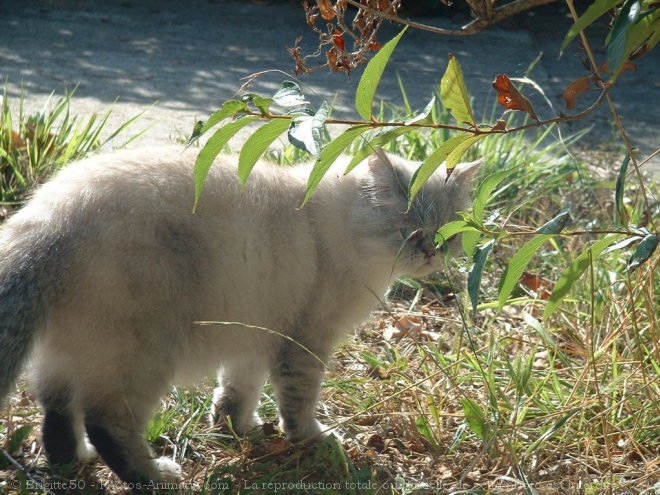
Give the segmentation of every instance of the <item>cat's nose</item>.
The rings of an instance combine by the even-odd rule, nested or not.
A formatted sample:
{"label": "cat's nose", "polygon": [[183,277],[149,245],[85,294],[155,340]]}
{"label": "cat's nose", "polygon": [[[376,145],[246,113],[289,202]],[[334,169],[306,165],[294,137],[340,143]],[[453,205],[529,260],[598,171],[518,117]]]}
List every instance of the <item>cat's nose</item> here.
{"label": "cat's nose", "polygon": [[435,256],[436,250],[435,245],[429,237],[421,230],[417,230],[412,234],[411,239],[415,244],[416,249],[424,253],[427,258]]}

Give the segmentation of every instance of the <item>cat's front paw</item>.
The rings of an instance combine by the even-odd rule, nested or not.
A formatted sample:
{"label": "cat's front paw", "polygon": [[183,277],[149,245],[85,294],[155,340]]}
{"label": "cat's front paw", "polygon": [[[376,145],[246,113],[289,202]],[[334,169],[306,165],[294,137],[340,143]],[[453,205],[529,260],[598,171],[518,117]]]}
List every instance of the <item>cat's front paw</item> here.
{"label": "cat's front paw", "polygon": [[182,477],[182,471],[180,465],[173,460],[167,457],[161,457],[154,460],[155,465],[158,472],[158,477],[157,481],[168,483],[175,483],[181,481]]}
{"label": "cat's front paw", "polygon": [[76,455],[79,462],[86,464],[93,462],[99,456],[95,448],[89,440],[86,435],[78,442],[76,450]]}
{"label": "cat's front paw", "polygon": [[337,441],[342,442],[344,439],[340,432],[336,428],[330,427],[316,420],[314,420],[305,425],[295,424],[281,420],[280,423],[280,427],[286,434],[287,439],[293,443],[297,443],[305,441],[323,440],[327,438],[334,437]]}

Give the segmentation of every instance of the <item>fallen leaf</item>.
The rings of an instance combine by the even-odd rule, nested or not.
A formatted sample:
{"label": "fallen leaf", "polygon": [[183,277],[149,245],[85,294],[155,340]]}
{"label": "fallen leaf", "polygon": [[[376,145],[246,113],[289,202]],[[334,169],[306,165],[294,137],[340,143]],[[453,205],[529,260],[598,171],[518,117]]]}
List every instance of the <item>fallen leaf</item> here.
{"label": "fallen leaf", "polygon": [[386,340],[390,340],[394,338],[400,339],[407,336],[415,336],[421,334],[423,330],[422,321],[420,317],[409,315],[405,315],[396,320],[393,326],[387,327],[384,331],[384,336]]}
{"label": "fallen leaf", "polygon": [[539,298],[545,300],[549,299],[552,291],[553,285],[551,281],[535,274],[525,271],[521,277],[520,282],[523,286],[537,293]]}
{"label": "fallen leaf", "polygon": [[504,74],[499,74],[496,77],[492,85],[496,90],[498,94],[498,101],[501,105],[510,110],[518,110],[526,112],[534,119],[538,121],[539,120],[535,111],[530,101],[519,92],[511,82],[508,76]]}
{"label": "fallen leaf", "polygon": [[264,442],[262,446],[263,450],[260,456],[266,455],[279,454],[283,453],[293,445],[292,443],[285,439],[280,437],[281,438],[275,438],[269,439]]}
{"label": "fallen leaf", "polygon": [[441,473],[440,478],[441,480],[445,480],[452,477],[453,475],[452,470],[448,467],[443,465],[438,468],[438,472]]}
{"label": "fallen leaf", "polygon": [[381,418],[377,415],[369,415],[365,414],[355,418],[355,424],[362,426],[372,426],[376,424]]}
{"label": "fallen leaf", "polygon": [[424,444],[420,441],[416,439],[413,439],[408,445],[408,449],[411,451],[418,453],[424,453],[428,451],[428,450]]}
{"label": "fallen leaf", "polygon": [[404,331],[410,332],[411,331],[415,331],[421,328],[423,322],[421,318],[417,316],[411,315],[404,315],[396,320],[396,327]]}
{"label": "fallen leaf", "polygon": [[589,88],[591,80],[591,76],[585,76],[574,81],[567,86],[563,94],[566,106],[569,109],[574,109],[576,105],[576,98],[583,93]]}
{"label": "fallen leaf", "polygon": [[385,448],[385,439],[381,435],[377,434],[373,434],[367,439],[366,444],[367,446],[371,447],[377,451],[382,452]]}
{"label": "fallen leaf", "polygon": [[401,332],[393,326],[389,326],[385,328],[383,332],[383,336],[386,341],[390,341],[394,338],[401,338]]}

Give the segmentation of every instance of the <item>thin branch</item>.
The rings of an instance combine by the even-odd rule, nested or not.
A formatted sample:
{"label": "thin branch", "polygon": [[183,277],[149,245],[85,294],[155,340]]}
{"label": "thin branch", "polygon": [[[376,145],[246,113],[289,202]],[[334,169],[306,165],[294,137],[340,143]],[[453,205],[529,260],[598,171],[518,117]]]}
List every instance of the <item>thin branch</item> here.
{"label": "thin branch", "polygon": [[[640,185],[643,200],[647,211],[651,211],[642,174],[634,152],[634,148],[631,143],[624,128],[620,117],[609,94],[605,94],[609,108],[618,130],[637,175]],[[605,88],[609,83],[603,81],[594,55],[584,31],[580,31],[580,37],[588,57],[592,72],[596,77],[597,82],[606,93]],[[578,16],[572,0],[566,0],[567,5],[572,17],[576,23]],[[650,221],[653,228],[655,231],[655,223],[651,215]]]}
{"label": "thin branch", "polygon": [[[421,123],[391,122],[382,122],[374,120],[359,120],[329,119],[325,120],[325,124],[330,124],[356,126],[370,126],[374,128],[385,127],[400,127],[421,128],[444,129],[468,133],[476,135],[505,134],[557,123],[574,121],[582,119],[592,113],[602,102],[611,86],[606,86],[599,96],[591,106],[577,114],[572,115],[560,114],[559,116],[508,129],[487,129],[476,127],[466,127],[455,125],[436,123],[431,124]],[[242,112],[242,115],[257,116],[267,120],[280,119],[286,119],[291,120],[296,117],[294,115],[266,114],[251,110],[246,112]]]}
{"label": "thin branch", "polygon": [[[38,490],[42,491],[48,495],[56,495],[54,492],[46,488],[44,483],[30,474],[30,472],[6,450],[4,448],[0,448],[0,453],[5,457],[7,461],[15,467],[18,471],[22,472],[26,479],[32,483],[34,487],[39,487]],[[19,486],[12,486],[13,482],[10,488],[19,488]],[[16,493],[20,492],[16,489]],[[19,483],[18,481],[15,483]]]}
{"label": "thin branch", "polygon": [[492,17],[484,18],[478,17],[458,30],[440,28],[435,26],[420,23],[399,17],[398,15],[388,14],[364,5],[355,0],[346,0],[348,4],[363,10],[373,15],[377,15],[382,18],[398,24],[409,26],[412,28],[448,36],[464,36],[474,34],[513,15],[539,6],[557,1],[558,0],[516,0],[496,8],[492,10]]}

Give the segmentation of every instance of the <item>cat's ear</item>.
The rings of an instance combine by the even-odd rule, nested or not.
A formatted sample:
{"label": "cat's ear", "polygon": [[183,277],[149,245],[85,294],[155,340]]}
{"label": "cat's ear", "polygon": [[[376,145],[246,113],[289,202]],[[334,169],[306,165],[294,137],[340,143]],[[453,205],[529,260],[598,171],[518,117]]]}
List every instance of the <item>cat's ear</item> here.
{"label": "cat's ear", "polygon": [[[461,185],[466,185],[470,184],[476,175],[480,167],[484,163],[484,158],[481,158],[475,161],[464,163],[459,163],[452,169],[448,179],[445,181],[450,182],[458,183]],[[443,171],[446,176],[446,169],[444,169],[445,165],[443,163]]]}
{"label": "cat's ear", "polygon": [[377,206],[381,206],[394,203],[399,203],[405,195],[405,190],[407,185],[401,177],[399,172],[386,153],[383,150],[379,149],[368,158],[368,173],[365,179],[364,189],[368,198]]}

